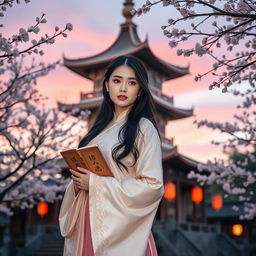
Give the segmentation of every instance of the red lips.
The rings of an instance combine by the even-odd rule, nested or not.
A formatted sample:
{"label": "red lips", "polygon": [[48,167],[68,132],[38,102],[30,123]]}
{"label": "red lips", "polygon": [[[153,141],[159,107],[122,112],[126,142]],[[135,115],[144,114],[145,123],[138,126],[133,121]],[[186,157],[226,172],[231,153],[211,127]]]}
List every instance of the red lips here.
{"label": "red lips", "polygon": [[126,100],[128,98],[124,95],[119,95],[117,96],[119,100]]}

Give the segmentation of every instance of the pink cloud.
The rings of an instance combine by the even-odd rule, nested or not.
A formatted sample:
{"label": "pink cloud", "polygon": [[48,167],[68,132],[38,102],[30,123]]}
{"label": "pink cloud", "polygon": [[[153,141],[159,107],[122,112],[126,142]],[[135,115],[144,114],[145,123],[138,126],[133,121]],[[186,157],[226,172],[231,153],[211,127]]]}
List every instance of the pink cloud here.
{"label": "pink cloud", "polygon": [[[57,59],[62,59],[62,54],[69,58],[75,58],[88,57],[99,53],[105,50],[113,43],[117,36],[119,31],[119,24],[113,24],[112,33],[98,30],[95,30],[86,23],[90,17],[81,14],[77,15],[76,13],[63,8],[61,15],[58,12],[56,19],[63,15],[63,20],[51,21],[41,28],[42,33],[51,32],[55,25],[64,26],[66,22],[71,22],[74,26],[74,30],[69,33],[67,38],[57,38],[55,44],[43,47],[47,54],[41,59],[47,62],[51,62]],[[207,89],[210,82],[210,78],[206,78],[198,84],[194,80],[194,75],[208,70],[212,66],[208,57],[201,58],[194,56],[187,58],[176,56],[176,49],[168,47],[168,38],[159,39],[151,41],[150,36],[149,41],[150,48],[156,56],[175,65],[184,67],[190,64],[190,69],[191,75],[187,75],[183,77],[169,81],[163,84],[163,92],[168,95],[172,96],[181,95],[189,92]],[[194,117],[177,121],[173,122],[169,122],[166,128],[166,135],[168,138],[175,137],[174,141],[180,152],[190,157],[200,161],[205,161],[208,159],[212,159],[216,156],[222,156],[221,148],[211,145],[210,141],[214,138],[222,138],[222,135],[217,132],[207,128],[202,128],[198,129],[193,123]],[[41,93],[49,97],[48,106],[56,106],[56,100],[69,103],[75,103],[79,102],[79,95],[80,91],[92,91],[92,83],[70,71],[64,67],[59,67],[47,76],[39,79],[38,83]],[[199,121],[204,118],[221,121],[230,120],[234,109],[231,103],[223,107],[217,105],[213,106],[203,105],[195,107],[195,113]],[[8,26],[8,33],[11,34],[17,32],[19,27]],[[108,20],[103,15],[104,11],[100,13],[102,20]],[[121,4],[117,9],[121,16]],[[48,4],[47,9],[53,8],[51,4]],[[52,17],[50,12],[48,17]],[[140,26],[137,31],[140,32]]]}
{"label": "pink cloud", "polygon": [[174,65],[185,67],[189,66],[190,74],[184,76],[179,78],[168,81],[163,83],[163,92],[169,95],[173,95],[191,91],[199,90],[208,88],[211,80],[209,76],[204,77],[201,81],[195,82],[194,78],[196,74],[200,73],[201,74],[211,69],[211,65],[212,65],[210,57],[204,56],[203,58],[193,55],[187,58],[181,56],[177,56],[176,53],[177,48],[172,48],[168,46],[168,41],[169,40],[165,39],[160,41],[155,41],[149,44],[152,51],[157,57],[166,61]]}
{"label": "pink cloud", "polygon": [[61,68],[61,72],[57,73],[56,71],[52,71],[48,76],[40,78],[39,81],[39,88],[41,93],[49,98],[48,103],[49,106],[56,106],[56,101],[60,101],[64,103],[78,103],[80,99],[80,91],[87,92],[92,91],[92,82],[77,75],[70,71],[65,68]]}
{"label": "pink cloud", "polygon": [[[78,28],[73,31],[71,36],[70,37],[71,40],[76,40],[87,44],[87,46],[90,46],[92,50],[90,51],[86,51],[82,52],[82,53],[74,48],[71,49],[72,55],[67,53],[66,57],[73,58],[89,57],[89,56],[97,54],[104,50],[114,42],[115,38],[113,35],[105,33],[98,33],[88,29],[87,29]],[[106,42],[110,42],[108,43],[106,45]]]}
{"label": "pink cloud", "polygon": [[221,152],[222,148],[211,144],[211,140],[221,141],[225,141],[227,138],[226,134],[222,133],[218,130],[213,130],[207,127],[203,127],[197,128],[196,124],[192,124],[195,119],[198,121],[205,119],[212,121],[224,122],[233,120],[234,107],[232,105],[228,105],[224,108],[220,106],[209,106],[205,105],[197,109],[197,117],[192,117],[175,121],[170,121],[166,127],[166,137],[170,138],[174,137],[174,144],[178,146],[179,151],[192,158],[199,161],[206,161],[209,159],[213,160],[215,156],[224,158],[228,157]]}

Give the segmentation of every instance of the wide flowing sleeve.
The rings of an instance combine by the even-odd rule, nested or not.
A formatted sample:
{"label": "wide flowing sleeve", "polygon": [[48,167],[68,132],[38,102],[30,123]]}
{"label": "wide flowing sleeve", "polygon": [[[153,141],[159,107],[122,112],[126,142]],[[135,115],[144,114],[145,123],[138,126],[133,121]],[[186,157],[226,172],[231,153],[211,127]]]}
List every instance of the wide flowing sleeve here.
{"label": "wide flowing sleeve", "polygon": [[68,256],[74,255],[77,256],[82,256],[83,245],[84,241],[84,228],[85,222],[86,204],[88,197],[88,193],[84,190],[80,190],[77,195],[75,195],[74,186],[72,179],[66,188],[59,214],[59,224],[61,235],[65,238],[65,242],[64,246],[63,255]]}
{"label": "wide flowing sleeve", "polygon": [[92,235],[95,255],[109,255],[114,256],[121,255],[123,256],[128,255],[145,256],[146,248],[154,217],[158,206],[163,194],[163,179],[161,142],[156,129],[149,120],[141,129],[144,136],[139,136],[138,143],[139,155],[136,165],[136,178],[126,178],[120,181],[111,177],[103,177],[92,174],[90,177],[89,192],[91,215],[93,215],[91,223],[94,231]]}

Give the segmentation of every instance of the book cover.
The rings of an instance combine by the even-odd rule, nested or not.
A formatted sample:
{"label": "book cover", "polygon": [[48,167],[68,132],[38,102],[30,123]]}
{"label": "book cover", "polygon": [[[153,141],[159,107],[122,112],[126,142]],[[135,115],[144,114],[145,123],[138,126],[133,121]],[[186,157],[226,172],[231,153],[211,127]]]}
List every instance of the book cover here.
{"label": "book cover", "polygon": [[70,168],[76,171],[80,171],[76,167],[81,167],[86,169],[98,175],[103,176],[108,176],[113,177],[113,175],[98,145],[94,144],[95,145],[91,145],[76,149],[65,150],[65,151],[60,152],[60,153]]}

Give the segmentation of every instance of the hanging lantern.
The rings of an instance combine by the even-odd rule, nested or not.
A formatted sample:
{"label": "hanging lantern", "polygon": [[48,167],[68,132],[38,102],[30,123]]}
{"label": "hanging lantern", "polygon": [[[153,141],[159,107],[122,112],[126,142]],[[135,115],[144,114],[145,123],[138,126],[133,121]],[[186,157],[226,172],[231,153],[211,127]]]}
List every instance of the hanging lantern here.
{"label": "hanging lantern", "polygon": [[48,215],[48,203],[44,202],[39,202],[37,205],[37,213],[42,217],[46,215],[47,213]]}
{"label": "hanging lantern", "polygon": [[212,198],[212,208],[216,210],[217,211],[219,211],[223,206],[223,200],[221,195],[219,194],[215,194]]}
{"label": "hanging lantern", "polygon": [[169,182],[165,184],[164,189],[164,196],[167,200],[171,200],[176,198],[176,185],[174,184],[175,183]]}
{"label": "hanging lantern", "polygon": [[243,225],[239,224],[236,224],[232,225],[232,234],[235,236],[241,236],[243,232]]}
{"label": "hanging lantern", "polygon": [[191,196],[191,200],[196,203],[200,203],[203,199],[203,189],[201,187],[197,186],[196,185],[193,189],[192,187]]}

